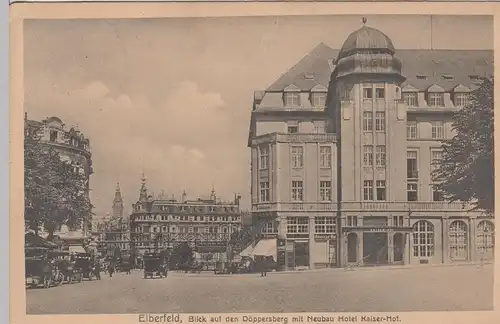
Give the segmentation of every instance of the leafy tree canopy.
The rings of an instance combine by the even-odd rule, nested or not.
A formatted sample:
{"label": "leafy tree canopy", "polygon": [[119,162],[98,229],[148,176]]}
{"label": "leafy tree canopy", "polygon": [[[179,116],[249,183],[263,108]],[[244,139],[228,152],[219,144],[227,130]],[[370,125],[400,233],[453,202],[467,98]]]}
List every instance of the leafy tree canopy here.
{"label": "leafy tree canopy", "polygon": [[443,160],[437,165],[432,177],[438,181],[437,189],[442,191],[450,201],[461,201],[465,203],[471,203],[475,209],[481,209],[492,213],[494,206],[494,167],[493,138],[494,80],[489,78],[483,78],[482,83],[478,88],[470,93],[468,104],[454,115],[452,128],[457,133],[451,140],[443,141]]}
{"label": "leafy tree canopy", "polygon": [[87,178],[85,174],[75,171],[69,163],[62,161],[57,151],[50,147],[41,143],[35,133],[27,129],[24,144],[24,177],[25,199],[25,228],[36,233],[43,229],[49,234],[47,239],[51,240],[55,231],[62,225],[66,225],[72,230],[80,228],[83,222],[91,215],[92,207],[88,194]]}

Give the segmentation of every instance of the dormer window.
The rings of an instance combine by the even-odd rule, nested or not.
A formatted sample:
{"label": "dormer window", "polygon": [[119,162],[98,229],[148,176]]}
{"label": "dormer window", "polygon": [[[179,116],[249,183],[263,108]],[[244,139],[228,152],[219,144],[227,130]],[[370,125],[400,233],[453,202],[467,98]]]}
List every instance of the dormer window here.
{"label": "dormer window", "polygon": [[443,107],[444,105],[444,93],[440,92],[429,92],[428,95],[427,102],[428,100],[428,105],[432,107]]}
{"label": "dormer window", "polygon": [[287,131],[289,134],[293,134],[298,133],[298,125],[289,125]]}
{"label": "dormer window", "polygon": [[56,130],[51,130],[50,133],[50,140],[51,142],[55,142],[57,141],[58,133]]}
{"label": "dormer window", "polygon": [[455,93],[454,96],[454,105],[457,107],[463,107],[467,105],[468,101],[469,94],[467,93]]}
{"label": "dormer window", "polygon": [[322,92],[314,92],[312,93],[311,94],[311,102],[314,107],[319,107],[324,108],[326,103],[326,93]]}
{"label": "dormer window", "polygon": [[286,107],[299,107],[300,105],[300,92],[285,92],[284,95],[284,103]]}
{"label": "dormer window", "polygon": [[418,80],[426,80],[427,78],[427,76],[422,74],[417,74],[417,76],[416,76]]}
{"label": "dormer window", "polygon": [[417,107],[418,105],[418,93],[416,92],[404,92],[402,95],[402,97],[406,104],[410,107]]}

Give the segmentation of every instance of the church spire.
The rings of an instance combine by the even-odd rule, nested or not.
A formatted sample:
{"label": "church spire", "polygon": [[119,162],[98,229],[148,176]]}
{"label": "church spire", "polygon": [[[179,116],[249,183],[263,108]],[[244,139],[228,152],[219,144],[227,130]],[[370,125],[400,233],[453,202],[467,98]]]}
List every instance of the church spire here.
{"label": "church spire", "polygon": [[146,185],[146,179],[143,171],[141,181],[140,195],[139,196],[139,201],[146,201],[148,197]]}
{"label": "church spire", "polygon": [[113,217],[123,217],[123,201],[121,193],[120,186],[119,182],[118,181],[116,187],[115,192],[115,196],[113,202]]}

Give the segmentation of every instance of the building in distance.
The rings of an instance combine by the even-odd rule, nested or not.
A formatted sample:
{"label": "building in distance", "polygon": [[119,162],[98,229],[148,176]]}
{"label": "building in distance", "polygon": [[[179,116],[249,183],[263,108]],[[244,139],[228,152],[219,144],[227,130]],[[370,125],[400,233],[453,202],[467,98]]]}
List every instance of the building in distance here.
{"label": "building in distance", "polygon": [[240,197],[236,194],[233,201],[221,201],[217,196],[213,188],[209,198],[200,198],[193,200],[187,199],[187,194],[183,192],[181,199],[177,200],[173,197],[167,198],[163,194],[156,197],[148,194],[145,177],[143,176],[138,200],[133,206],[133,211],[130,216],[131,244],[132,254],[139,259],[145,252],[158,251],[166,249],[173,249],[178,243],[187,243],[195,252],[195,259],[207,260],[206,256],[210,255],[212,260],[224,261],[227,257],[228,244],[232,234],[240,230],[242,225],[240,209]]}

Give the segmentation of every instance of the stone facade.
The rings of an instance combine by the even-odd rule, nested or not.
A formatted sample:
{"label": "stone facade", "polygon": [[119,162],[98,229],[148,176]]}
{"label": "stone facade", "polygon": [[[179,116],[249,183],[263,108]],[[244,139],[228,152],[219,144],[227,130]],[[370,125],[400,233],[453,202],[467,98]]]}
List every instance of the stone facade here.
{"label": "stone facade", "polygon": [[439,192],[433,190],[432,170],[441,157],[441,140],[453,138],[452,115],[466,103],[468,93],[478,86],[480,77],[493,75],[492,51],[396,51],[390,39],[378,30],[364,26],[349,36],[339,52],[322,44],[266,90],[255,92],[248,144],[251,150],[251,189],[252,212],[262,235],[285,239],[284,256],[279,262],[282,269],[329,267],[354,265],[411,264],[427,264],[483,260],[493,258],[494,232],[493,216],[477,211],[473,212],[464,204],[444,202]]}
{"label": "stone facade", "polygon": [[[77,171],[85,174],[87,179],[87,189],[89,185],[90,176],[93,172],[92,165],[92,158],[89,139],[84,136],[77,128],[73,128],[67,129],[61,119],[57,117],[52,117],[39,121],[29,120],[26,112],[25,117],[25,130],[31,134],[35,133],[43,145],[55,149],[59,154],[62,160],[66,161],[72,165]],[[92,219],[90,214],[88,219],[84,222],[80,236],[85,237],[90,234],[92,227]],[[61,233],[63,236],[67,234]]]}

